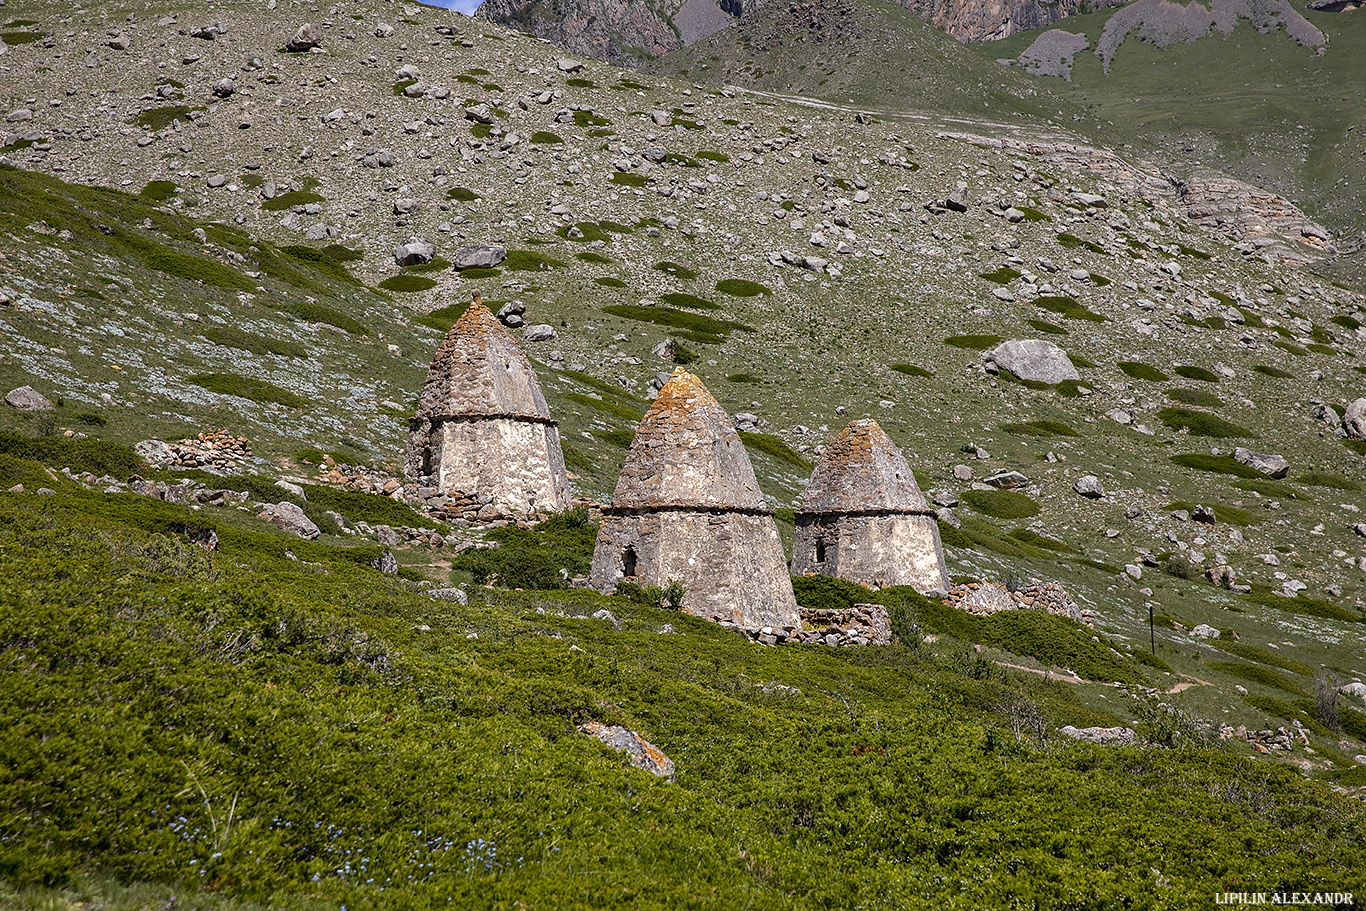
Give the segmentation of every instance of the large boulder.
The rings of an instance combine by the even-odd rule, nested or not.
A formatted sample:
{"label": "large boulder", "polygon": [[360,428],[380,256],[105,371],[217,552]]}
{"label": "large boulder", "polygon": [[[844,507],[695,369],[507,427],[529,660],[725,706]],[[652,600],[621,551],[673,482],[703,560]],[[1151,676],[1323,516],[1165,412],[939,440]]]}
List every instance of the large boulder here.
{"label": "large boulder", "polygon": [[286,501],[274,504],[265,504],[258,517],[282,530],[309,540],[316,539],[320,534],[320,530],[298,505]]}
{"label": "large boulder", "polygon": [[55,410],[52,402],[31,387],[26,385],[15,389],[8,393],[4,400],[6,404],[23,412],[38,412]]}
{"label": "large boulder", "polygon": [[983,363],[990,369],[994,367],[1007,370],[1022,380],[1052,384],[1081,379],[1075,367],[1062,349],[1043,340],[1034,339],[1012,340],[1003,342],[982,355]]}
{"label": "large boulder", "polygon": [[1342,417],[1342,426],[1344,431],[1349,439],[1366,439],[1366,398],[1360,398],[1349,404],[1344,411]]}
{"label": "large boulder", "polygon": [[160,467],[170,464],[176,459],[176,454],[169,444],[157,439],[149,439],[138,442],[134,447],[135,452],[143,459],[153,466]]}
{"label": "large boulder", "polygon": [[1287,477],[1290,467],[1289,462],[1283,456],[1272,454],[1260,453],[1241,447],[1234,449],[1233,457],[1236,461],[1268,477],[1277,479]]}
{"label": "large boulder", "polygon": [[305,24],[285,43],[285,50],[289,52],[305,52],[320,45],[323,40],[322,32],[319,28],[311,24]]}
{"label": "large boulder", "polygon": [[409,266],[430,263],[435,255],[435,246],[430,242],[417,237],[410,237],[407,241],[395,247],[393,253],[396,264],[400,266]]}
{"label": "large boulder", "polygon": [[579,726],[578,730],[619,751],[626,753],[632,765],[660,777],[672,779],[675,772],[675,763],[661,751],[633,731],[621,726],[607,725],[595,721],[591,721]]}
{"label": "large boulder", "polygon": [[492,268],[498,266],[506,259],[507,253],[506,249],[500,246],[492,245],[477,245],[464,248],[453,254],[451,258],[453,270],[460,271],[473,268]]}

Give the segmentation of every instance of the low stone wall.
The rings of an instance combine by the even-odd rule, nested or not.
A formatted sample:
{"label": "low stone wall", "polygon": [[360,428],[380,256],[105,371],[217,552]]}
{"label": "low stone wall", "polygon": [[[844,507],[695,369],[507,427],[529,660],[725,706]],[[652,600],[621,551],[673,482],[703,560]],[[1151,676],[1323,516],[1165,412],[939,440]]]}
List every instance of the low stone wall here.
{"label": "low stone wall", "polygon": [[1088,609],[1081,609],[1058,582],[1042,582],[1035,578],[1028,586],[1012,591],[996,583],[971,583],[955,586],[943,599],[944,603],[976,616],[987,616],[998,611],[1020,609],[1042,610],[1094,628],[1094,612]]}
{"label": "low stone wall", "polygon": [[890,619],[887,608],[878,604],[856,604],[847,609],[800,609],[802,627],[776,627],[748,628],[729,623],[721,624],[761,644],[771,646],[789,642],[823,644],[832,647],[883,645],[891,643]]}

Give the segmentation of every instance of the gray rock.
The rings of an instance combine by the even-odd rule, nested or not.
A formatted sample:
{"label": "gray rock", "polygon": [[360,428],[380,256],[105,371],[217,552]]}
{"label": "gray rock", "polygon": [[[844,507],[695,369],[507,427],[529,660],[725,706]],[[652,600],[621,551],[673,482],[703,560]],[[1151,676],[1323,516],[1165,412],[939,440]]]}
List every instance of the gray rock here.
{"label": "gray rock", "polygon": [[1190,515],[1192,521],[1203,524],[1217,524],[1217,519],[1214,508],[1202,505],[1197,505],[1192,508]]}
{"label": "gray rock", "polygon": [[275,504],[266,504],[258,517],[282,530],[309,540],[316,539],[320,534],[320,530],[298,505],[285,501]]}
{"label": "gray rock", "polygon": [[378,23],[373,32],[374,36],[380,38],[386,38],[392,36],[394,29],[392,26],[386,23]]}
{"label": "gray rock", "polygon": [[464,605],[468,603],[468,596],[464,590],[457,588],[440,588],[428,590],[427,596],[434,599],[452,601],[459,604]]}
{"label": "gray rock", "polygon": [[579,71],[583,65],[581,62],[567,58],[560,58],[557,62],[557,67],[561,72],[568,73],[573,73]]}
{"label": "gray rock", "polygon": [[7,122],[15,123],[28,121],[32,119],[34,113],[29,109],[16,109],[8,114],[5,118]]}
{"label": "gray rock", "polygon": [[55,410],[53,404],[44,396],[29,386],[25,385],[9,392],[6,396],[4,401],[8,405],[24,412],[38,412]]}
{"label": "gray rock", "polygon": [[1191,629],[1191,634],[1196,637],[1204,639],[1215,639],[1220,638],[1220,631],[1206,624],[1200,624]]}
{"label": "gray rock", "polygon": [[435,255],[435,245],[423,239],[411,236],[406,242],[395,247],[393,253],[396,264],[400,266],[407,266],[423,264],[431,262]]}
{"label": "gray rock", "polygon": [[1337,412],[1329,405],[1321,403],[1314,404],[1311,414],[1313,418],[1331,428],[1339,434],[1343,434],[1343,428],[1341,419]]}
{"label": "gray rock", "polygon": [[671,116],[668,112],[661,110],[656,110],[651,112],[651,118],[654,125],[662,127],[667,127],[672,125],[673,121]]}
{"label": "gray rock", "polygon": [[176,458],[175,453],[168,444],[163,441],[155,439],[148,439],[135,444],[134,450],[143,460],[154,466],[166,465]]}
{"label": "gray rock", "polygon": [[1290,464],[1285,458],[1279,455],[1260,453],[1244,448],[1240,447],[1234,449],[1233,457],[1236,461],[1257,471],[1271,478],[1284,478],[1288,475]]}
{"label": "gray rock", "polygon": [[285,43],[285,50],[289,52],[305,52],[317,47],[322,43],[323,37],[320,29],[310,24],[305,24]]}
{"label": "gray rock", "polygon": [[968,191],[966,187],[958,187],[945,199],[943,207],[955,212],[966,212],[970,204],[970,199]]}
{"label": "gray rock", "polygon": [[105,45],[112,49],[122,51],[126,50],[131,46],[131,42],[129,38],[126,34],[121,33],[107,41]]}
{"label": "gray rock", "polygon": [[235,83],[232,78],[226,77],[215,82],[212,88],[213,95],[222,98],[230,97],[235,91]]}
{"label": "gray rock", "polygon": [[1359,398],[1348,405],[1345,409],[1342,416],[1342,427],[1348,438],[1357,440],[1366,439],[1366,398]]}
{"label": "gray rock", "polygon": [[1010,470],[996,473],[984,479],[984,483],[996,488],[1004,490],[1011,490],[1029,487],[1030,481],[1025,475],[1017,471]]}
{"label": "gray rock", "polygon": [[507,252],[504,247],[492,245],[477,245],[464,248],[452,254],[451,258],[453,269],[457,271],[474,268],[493,268],[502,263],[506,258]]}
{"label": "gray rock", "polygon": [[214,188],[220,188],[226,185],[227,179],[225,175],[220,173],[210,176],[206,181],[207,186]]}
{"label": "gray rock", "polygon": [[1091,727],[1080,729],[1070,725],[1066,725],[1059,729],[1063,735],[1073,739],[1106,746],[1136,746],[1139,741],[1137,733],[1132,729],[1125,727]]}
{"label": "gray rock", "polygon": [[1354,682],[1341,686],[1338,691],[1348,695],[1354,696],[1366,702],[1366,683]]}
{"label": "gray rock", "polygon": [[382,524],[374,527],[376,538],[379,543],[387,547],[399,547],[403,542],[402,536],[394,529],[387,525]]}
{"label": "gray rock", "polygon": [[1043,340],[1034,339],[1012,340],[1001,343],[983,354],[982,359],[985,365],[1008,370],[1020,379],[1051,384],[1080,379],[1075,367],[1063,350]]}
{"label": "gray rock", "polygon": [[953,512],[948,507],[942,507],[936,510],[936,517],[939,521],[956,528],[961,528],[961,522]]}
{"label": "gray rock", "polygon": [[558,337],[558,333],[552,326],[544,324],[538,324],[526,327],[523,337],[527,341],[536,342],[553,340]]}
{"label": "gray rock", "polygon": [[579,726],[578,730],[619,751],[626,753],[632,765],[660,777],[672,780],[675,772],[675,764],[666,755],[635,732],[621,726],[610,726],[594,721]]}
{"label": "gray rock", "polygon": [[1101,483],[1098,477],[1094,475],[1086,475],[1076,481],[1073,486],[1075,492],[1085,497],[1093,499],[1100,499],[1105,496],[1105,492]]}
{"label": "gray rock", "polygon": [[465,118],[479,123],[490,124],[493,122],[493,117],[492,110],[488,104],[481,104],[464,109],[464,114]]}
{"label": "gray rock", "polygon": [[415,214],[421,210],[421,204],[417,199],[409,198],[399,198],[394,201],[393,208],[394,215],[410,215]]}
{"label": "gray rock", "polygon": [[398,571],[399,567],[396,559],[392,552],[386,549],[382,552],[380,556],[370,561],[369,565],[383,574],[390,575],[396,575]]}
{"label": "gray rock", "polygon": [[305,492],[301,486],[282,479],[276,481],[275,486],[297,497],[306,501],[307,499]]}

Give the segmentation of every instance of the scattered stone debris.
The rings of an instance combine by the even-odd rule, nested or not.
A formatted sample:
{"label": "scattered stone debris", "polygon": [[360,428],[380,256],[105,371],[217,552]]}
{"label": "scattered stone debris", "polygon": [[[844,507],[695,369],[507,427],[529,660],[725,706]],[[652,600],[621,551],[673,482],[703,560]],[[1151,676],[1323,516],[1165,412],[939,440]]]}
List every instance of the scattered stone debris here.
{"label": "scattered stone debris", "polygon": [[952,588],[943,599],[945,604],[977,616],[987,616],[1000,610],[1027,609],[1043,610],[1094,628],[1094,612],[1089,609],[1080,609],[1060,583],[1032,579],[1028,586],[1012,591],[1004,586],[988,582],[965,583]]}
{"label": "scattered stone debris", "polygon": [[724,621],[720,625],[738,632],[755,642],[770,646],[788,643],[822,644],[831,647],[885,645],[891,642],[890,620],[887,608],[879,604],[855,604],[847,609],[800,609],[801,626],[777,626],[747,627]]}
{"label": "scattered stone debris", "polygon": [[196,438],[187,438],[174,443],[168,443],[158,440],[144,440],[135,445],[135,451],[150,464],[159,467],[201,469],[220,474],[234,474],[243,472],[244,463],[253,455],[248,438],[235,435],[226,430],[201,432]]}

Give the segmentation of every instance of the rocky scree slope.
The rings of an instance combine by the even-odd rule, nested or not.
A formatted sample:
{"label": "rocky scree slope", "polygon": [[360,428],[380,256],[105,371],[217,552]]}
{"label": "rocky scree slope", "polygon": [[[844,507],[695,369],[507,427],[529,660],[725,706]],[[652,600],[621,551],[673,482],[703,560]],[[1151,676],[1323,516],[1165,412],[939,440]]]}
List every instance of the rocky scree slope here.
{"label": "rocky scree slope", "polygon": [[[960,577],[1056,579],[1098,615],[1098,626],[1131,649],[1147,641],[1149,608],[1160,620],[1158,655],[1177,673],[1215,683],[1192,696],[1200,710],[1258,725],[1288,718],[1278,697],[1219,667],[1219,651],[1184,632],[1201,622],[1295,656],[1301,667],[1359,676],[1366,573],[1361,567],[1359,451],[1334,421],[1360,395],[1361,293],[1252,254],[1187,218],[1180,206],[1016,139],[965,134],[620,72],[480,21],[422,7],[350,5],[313,22],[323,41],[313,52],[283,52],[311,9],[189,6],[78,21],[62,7],[25,4],[27,42],[0,57],[10,115],[3,283],[4,378],[87,409],[124,440],[227,425],[261,442],[259,471],[293,470],[301,444],[378,464],[401,453],[404,428],[436,341],[474,289],[529,326],[523,344],[540,365],[581,494],[605,498],[658,375],[686,359],[748,435],[763,489],[777,506],[793,505],[815,457],[851,415],[873,415],[901,447],[944,514],[951,572]],[[1070,356],[1082,379],[1047,388],[987,370],[978,352],[1008,338],[1049,338]],[[1286,480],[1249,476],[1226,459],[1236,445],[1284,455],[1293,468]],[[474,244],[506,248],[506,261],[459,273],[449,265]],[[392,251],[414,235],[432,242],[432,261],[400,268]],[[1199,569],[1224,566],[1245,594],[1205,583]],[[1212,508],[1215,524],[1193,523],[1194,505]],[[32,431],[35,420],[6,410],[5,421]],[[89,430],[65,410],[56,429]],[[1017,471],[1006,492],[983,481]]]}

